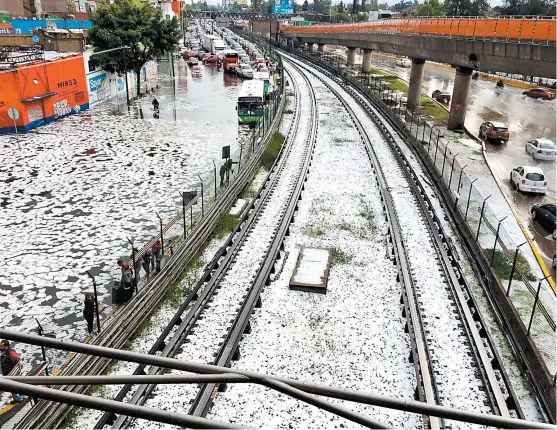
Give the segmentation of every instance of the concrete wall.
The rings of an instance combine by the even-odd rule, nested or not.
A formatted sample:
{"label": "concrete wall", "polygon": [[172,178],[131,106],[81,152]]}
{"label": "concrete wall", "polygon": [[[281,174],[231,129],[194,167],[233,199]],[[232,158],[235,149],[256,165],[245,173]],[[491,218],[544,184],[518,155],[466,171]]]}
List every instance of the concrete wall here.
{"label": "concrete wall", "polygon": [[305,32],[297,33],[293,31],[288,33],[288,37],[294,36],[298,40],[309,43],[316,43],[338,45],[357,48],[368,49],[448,64],[482,70],[495,71],[556,79],[556,50],[554,46],[511,43],[499,41],[485,41],[443,38],[439,37],[395,34],[367,33],[317,33]]}
{"label": "concrete wall", "polygon": [[26,46],[30,45],[34,45],[31,35],[0,35],[0,46],[11,46],[26,45]]}

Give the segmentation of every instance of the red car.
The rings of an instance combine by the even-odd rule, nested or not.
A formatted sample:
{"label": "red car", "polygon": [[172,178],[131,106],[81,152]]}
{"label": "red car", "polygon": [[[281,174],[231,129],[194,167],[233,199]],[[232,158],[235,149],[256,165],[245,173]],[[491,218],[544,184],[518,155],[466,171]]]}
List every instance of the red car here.
{"label": "red car", "polygon": [[189,58],[198,56],[196,55],[198,54],[194,51],[193,51],[189,50],[191,51],[187,51],[183,54],[183,58],[186,60]]}
{"label": "red car", "polygon": [[523,92],[522,94],[535,99],[541,98],[544,100],[552,100],[556,98],[556,94],[552,93],[549,89],[545,88],[536,88],[532,89],[528,89],[528,90]]}
{"label": "red car", "polygon": [[209,53],[206,53],[202,55],[201,60],[203,61],[207,60],[205,59],[209,57],[213,54]]}
{"label": "red car", "polygon": [[222,60],[216,55],[211,55],[211,54],[208,56],[203,58],[203,62],[207,64],[215,64],[220,62]]}

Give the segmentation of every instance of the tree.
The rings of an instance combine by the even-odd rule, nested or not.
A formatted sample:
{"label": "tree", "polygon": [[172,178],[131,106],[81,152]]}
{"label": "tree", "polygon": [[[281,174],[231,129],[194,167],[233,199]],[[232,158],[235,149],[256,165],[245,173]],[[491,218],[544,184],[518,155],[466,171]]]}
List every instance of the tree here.
{"label": "tree", "polygon": [[358,0],[353,0],[352,8],[351,13],[353,15],[358,13]]}
{"label": "tree", "polygon": [[302,11],[308,11],[308,0],[304,0],[303,6],[302,7]]}
{"label": "tree", "polygon": [[77,13],[76,12],[76,7],[75,3],[71,0],[67,0],[67,9],[69,14]]}
{"label": "tree", "polygon": [[555,16],[555,0],[505,0],[500,9],[500,13],[506,15],[542,15]]}
{"label": "tree", "polygon": [[123,73],[127,72],[126,67],[135,71],[137,78],[137,95],[140,96],[140,72],[144,64],[151,60],[161,57],[164,53],[172,51],[179,39],[179,25],[175,16],[170,20],[163,20],[161,10],[139,0],[119,0],[119,2],[108,5],[103,2],[99,3],[91,18],[93,26],[89,33],[89,40],[96,52],[116,48],[129,47],[125,51],[119,50],[93,56],[94,62],[108,72]]}
{"label": "tree", "polygon": [[336,7],[336,11],[340,14],[344,13],[344,10],[345,8],[342,0]]}
{"label": "tree", "polygon": [[443,4],[442,6],[439,2],[439,0],[425,0],[424,4],[418,8],[418,15],[423,16],[442,16],[444,12]]}

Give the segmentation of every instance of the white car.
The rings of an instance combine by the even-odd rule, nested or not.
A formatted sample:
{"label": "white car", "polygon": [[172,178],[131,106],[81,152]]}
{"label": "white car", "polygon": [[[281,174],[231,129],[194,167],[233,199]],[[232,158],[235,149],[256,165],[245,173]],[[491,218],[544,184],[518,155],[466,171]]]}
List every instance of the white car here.
{"label": "white car", "polygon": [[544,138],[536,139],[527,142],[525,148],[526,152],[531,155],[534,159],[554,161],[557,159],[557,150],[556,146],[554,142],[548,139]]}
{"label": "white car", "polygon": [[541,194],[547,194],[547,183],[542,169],[534,166],[522,166],[513,169],[510,175],[510,179],[517,191]]}
{"label": "white car", "polygon": [[396,65],[402,67],[411,67],[412,61],[407,58],[398,58],[396,61]]}
{"label": "white car", "polygon": [[244,63],[243,62],[237,70],[237,74],[242,77],[245,78],[253,78],[253,71],[252,67],[248,64]]}

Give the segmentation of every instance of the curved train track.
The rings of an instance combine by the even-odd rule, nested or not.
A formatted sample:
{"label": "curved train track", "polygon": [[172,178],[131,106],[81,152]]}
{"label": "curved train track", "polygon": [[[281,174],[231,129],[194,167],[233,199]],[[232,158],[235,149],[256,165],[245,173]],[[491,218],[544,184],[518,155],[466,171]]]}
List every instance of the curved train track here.
{"label": "curved train track", "polygon": [[[306,97],[311,102],[312,114],[306,119],[301,114],[302,92],[295,79],[290,79],[295,89],[294,115],[280,154],[257,194],[245,211],[239,223],[226,242],[227,253],[208,270],[195,289],[194,303],[182,306],[151,350],[160,352],[162,356],[188,359],[221,365],[228,365],[237,352],[241,336],[250,330],[249,318],[255,306],[260,304],[259,294],[269,278],[291,221],[310,165],[317,129],[315,98],[308,84]],[[177,400],[182,406],[191,403],[190,414],[202,415],[209,408],[214,392],[219,388],[214,384],[207,384],[198,389],[186,386]],[[115,400],[142,405],[152,398],[156,401],[156,385],[142,385],[134,389],[133,385],[126,385],[121,390]],[[117,428],[133,426],[134,418],[104,413],[94,428],[102,428],[107,425]],[[151,375],[164,373],[165,369],[139,365],[134,374],[147,373]]]}

